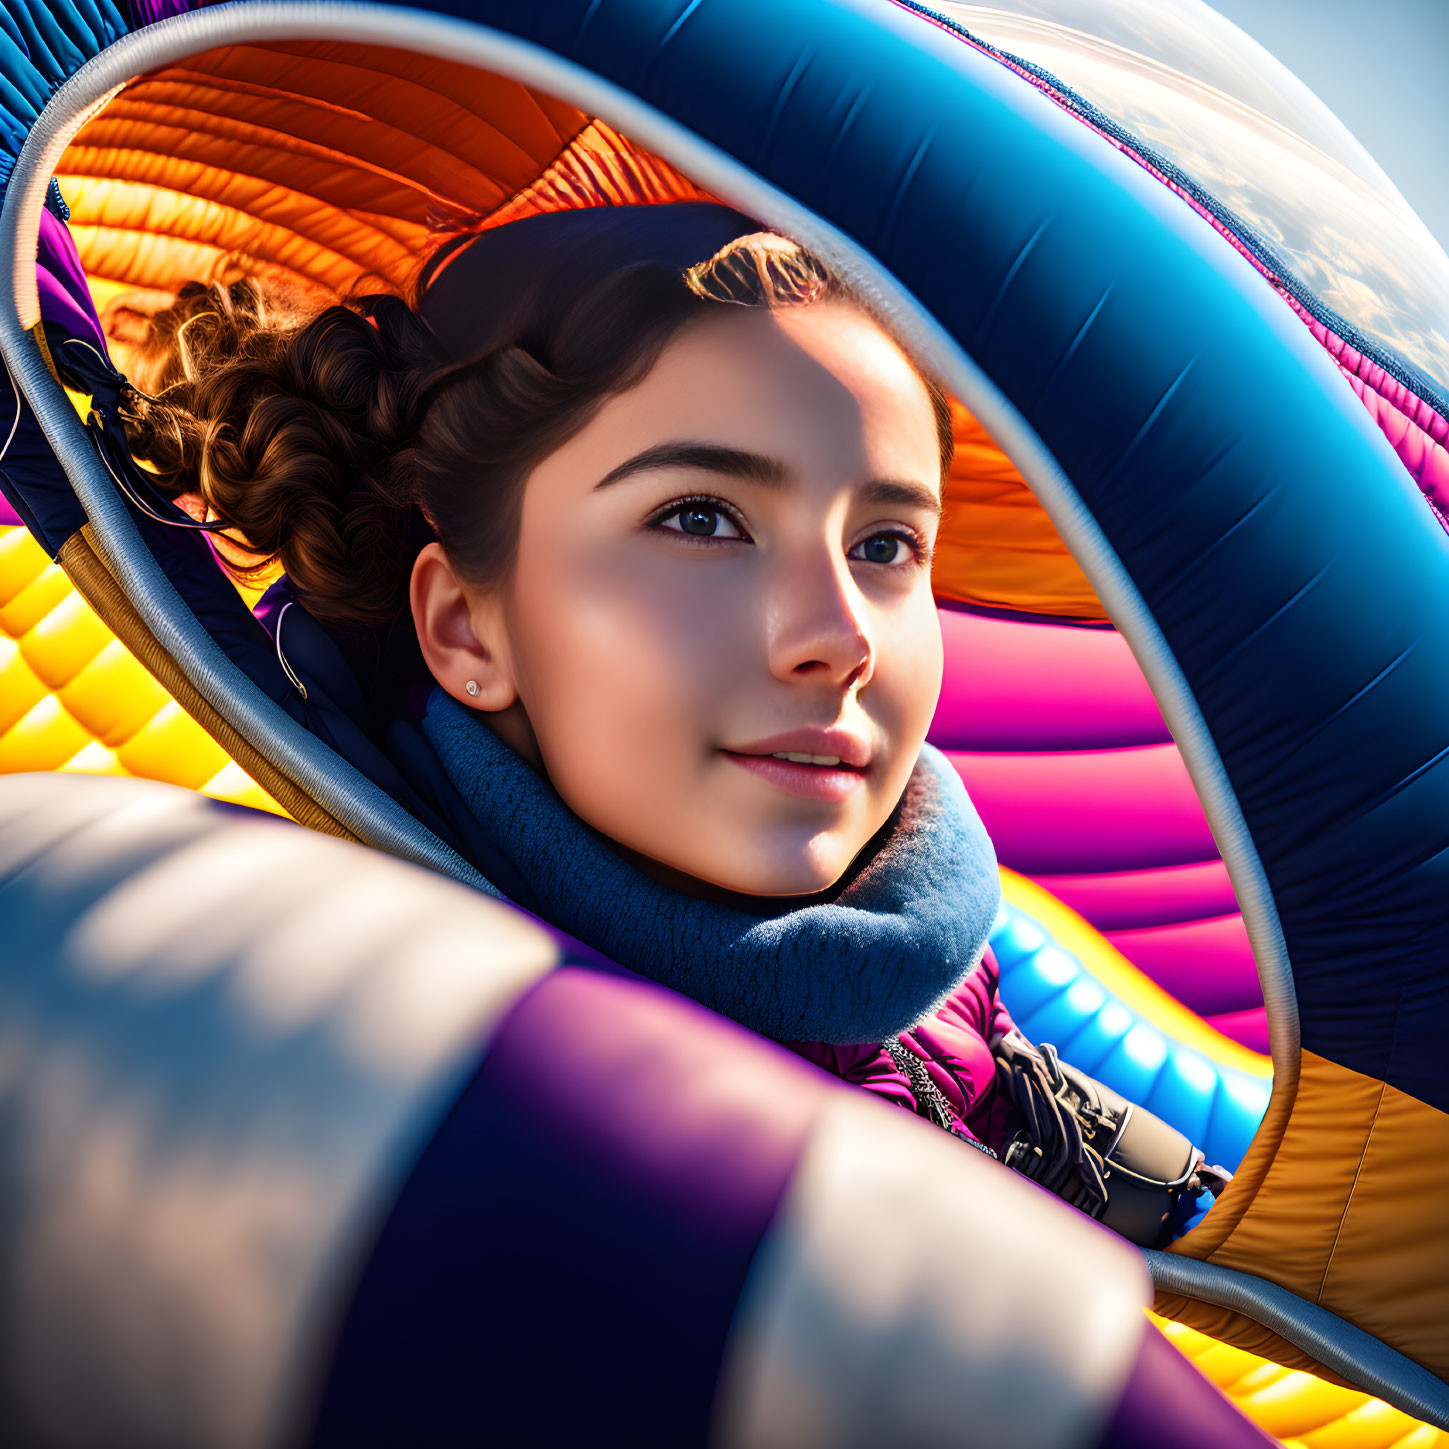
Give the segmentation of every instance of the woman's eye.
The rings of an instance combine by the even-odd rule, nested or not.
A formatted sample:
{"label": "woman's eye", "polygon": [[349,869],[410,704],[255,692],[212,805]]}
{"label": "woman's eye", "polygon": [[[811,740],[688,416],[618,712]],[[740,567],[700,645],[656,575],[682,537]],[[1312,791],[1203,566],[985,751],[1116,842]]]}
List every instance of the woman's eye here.
{"label": "woman's eye", "polygon": [[909,539],[895,533],[879,533],[863,541],[850,551],[850,557],[881,565],[901,565],[914,560],[918,557],[918,552]]}
{"label": "woman's eye", "polygon": [[700,538],[743,538],[742,532],[732,519],[719,507],[703,503],[692,503],[679,506],[657,520],[659,526],[688,536]]}

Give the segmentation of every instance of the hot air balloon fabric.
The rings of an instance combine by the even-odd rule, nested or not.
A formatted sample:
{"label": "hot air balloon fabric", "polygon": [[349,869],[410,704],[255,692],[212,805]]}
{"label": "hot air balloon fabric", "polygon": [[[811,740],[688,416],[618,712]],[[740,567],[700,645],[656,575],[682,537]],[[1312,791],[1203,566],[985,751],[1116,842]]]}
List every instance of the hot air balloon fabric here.
{"label": "hot air balloon fabric", "polygon": [[[0,468],[0,769],[143,775],[293,818],[486,888],[325,677],[325,642],[236,590],[179,509],[128,491],[99,426],[129,359],[116,305],[227,269],[289,279],[327,300],[356,283],[401,290],[422,250],[453,232],[568,206],[720,199],[800,238],[868,286],[952,389],[957,448],[936,571],[948,673],[931,735],[962,775],[998,848],[1006,899],[992,939],[1006,1000],[1024,1029],[1190,1133],[1238,1175],[1216,1208],[1152,1267],[1169,1334],[1272,1361],[1323,1408],[1259,1420],[1292,1443],[1390,1444],[1449,1425],[1449,1265],[1441,1208],[1449,1191],[1449,978],[1449,262],[1364,152],[1301,86],[1195,0],[1049,0],[992,7],[910,0],[565,0],[538,8],[501,0],[382,7],[245,0],[229,5],[63,3],[0,11],[7,269],[0,333],[16,409]],[[1250,1408],[1255,1388],[1226,1370],[1215,1381]]]}

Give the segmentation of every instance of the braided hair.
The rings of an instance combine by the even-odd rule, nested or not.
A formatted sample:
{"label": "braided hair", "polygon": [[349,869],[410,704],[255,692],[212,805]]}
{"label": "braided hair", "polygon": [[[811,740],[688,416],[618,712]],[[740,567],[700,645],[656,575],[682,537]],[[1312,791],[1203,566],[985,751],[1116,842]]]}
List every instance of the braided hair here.
{"label": "braided hair", "polygon": [[[478,347],[446,349],[422,316],[422,301],[431,276],[448,257],[443,247],[421,268],[408,299],[384,293],[348,298],[319,310],[283,286],[248,277],[230,283],[187,281],[173,305],[155,315],[136,355],[126,429],[132,455],[151,466],[155,487],[241,535],[246,550],[228,549],[223,560],[237,578],[254,578],[280,562],[310,612],[332,627],[382,634],[406,606],[411,568],[421,547],[436,537],[461,575],[482,588],[504,580],[514,559],[524,484],[532,469],[582,427],[607,397],[640,382],[678,328],[721,303],[786,307],[845,292],[845,287],[817,257],[775,232],[746,232],[685,272],[644,261],[609,269],[560,267],[555,255],[532,303],[496,326],[478,318]],[[949,407],[940,385],[923,374],[935,411],[945,480],[953,449]]]}

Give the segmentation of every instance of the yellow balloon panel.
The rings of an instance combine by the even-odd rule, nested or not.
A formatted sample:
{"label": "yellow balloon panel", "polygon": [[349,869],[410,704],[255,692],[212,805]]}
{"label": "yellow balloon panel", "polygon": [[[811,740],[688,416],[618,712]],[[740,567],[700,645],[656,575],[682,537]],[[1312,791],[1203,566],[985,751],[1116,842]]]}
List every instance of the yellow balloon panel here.
{"label": "yellow balloon panel", "polygon": [[281,814],[282,810],[171,697],[99,618],[23,527],[0,527],[0,772],[57,771],[141,776],[184,786],[212,797]]}
{"label": "yellow balloon panel", "polygon": [[1148,1314],[1165,1336],[1247,1417],[1290,1449],[1449,1449],[1449,1435],[1367,1394],[1329,1383],[1309,1373],[1288,1369],[1241,1349],[1226,1345],[1188,1326]]}

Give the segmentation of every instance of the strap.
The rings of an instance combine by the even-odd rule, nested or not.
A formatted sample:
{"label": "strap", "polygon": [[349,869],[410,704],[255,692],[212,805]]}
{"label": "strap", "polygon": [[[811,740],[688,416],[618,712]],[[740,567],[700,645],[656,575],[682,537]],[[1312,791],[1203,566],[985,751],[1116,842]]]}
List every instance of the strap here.
{"label": "strap", "polygon": [[1092,1101],[1074,1102],[1054,1047],[1046,1042],[1034,1048],[1018,1031],[993,1044],[998,1064],[1013,1101],[1026,1123],[1026,1133],[1017,1135],[1007,1152],[1006,1162],[1093,1217],[1100,1219],[1109,1199],[1103,1155],[1083,1137],[1084,1118],[1090,1135],[1107,1123],[1104,1115]]}

